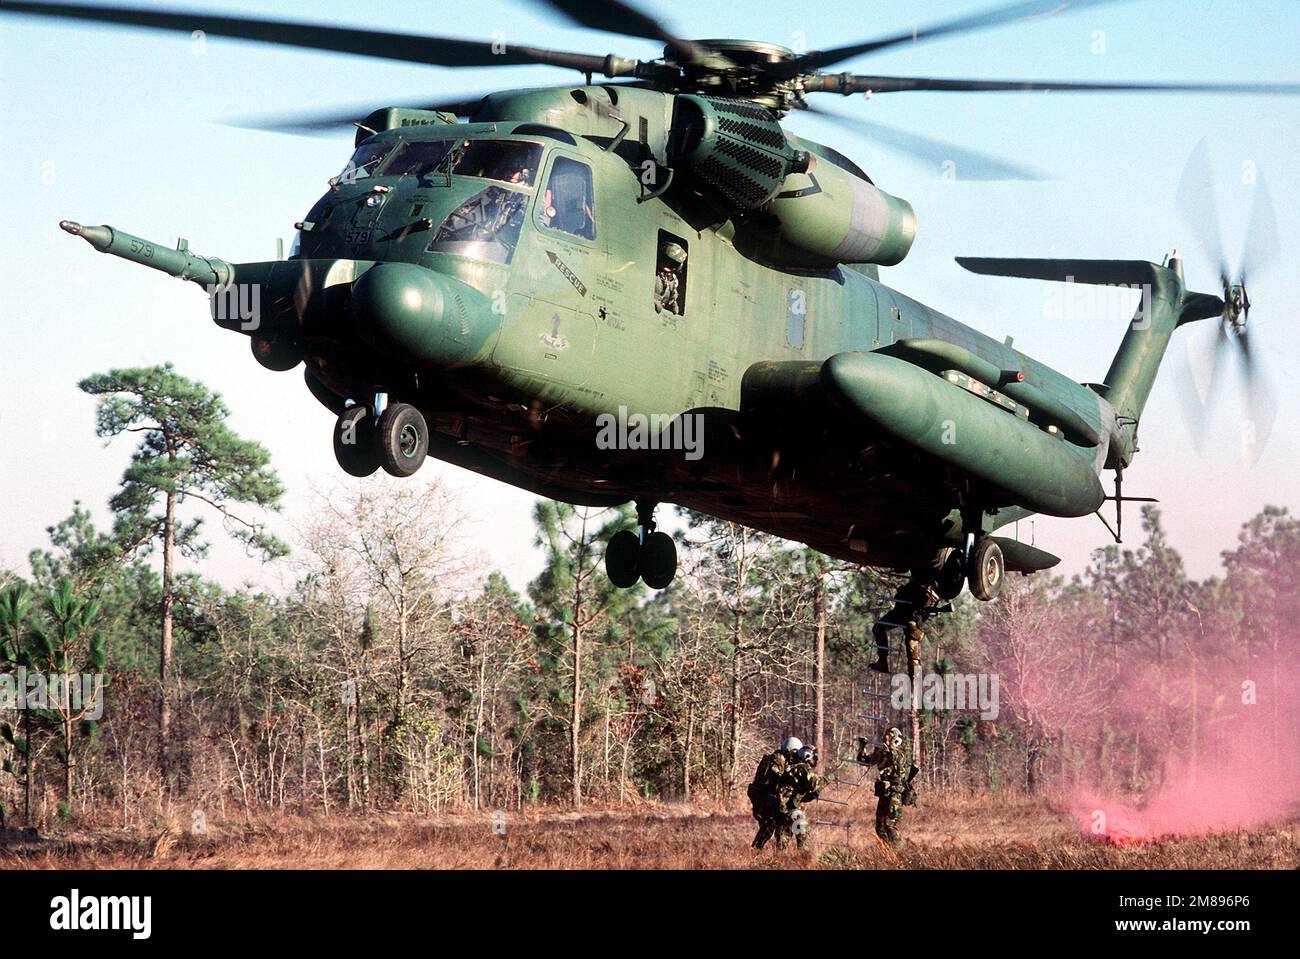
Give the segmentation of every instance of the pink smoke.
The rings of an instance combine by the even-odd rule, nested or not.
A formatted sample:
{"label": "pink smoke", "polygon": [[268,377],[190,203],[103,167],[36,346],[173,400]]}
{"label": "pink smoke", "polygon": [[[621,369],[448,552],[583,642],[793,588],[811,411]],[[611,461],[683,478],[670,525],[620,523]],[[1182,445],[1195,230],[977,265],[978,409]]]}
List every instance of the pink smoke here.
{"label": "pink smoke", "polygon": [[1154,785],[1138,797],[1107,795],[1090,789],[1079,790],[1071,805],[1085,835],[1119,846],[1172,836],[1194,836],[1256,827],[1300,813],[1300,753],[1297,749],[1296,665],[1289,661],[1277,669],[1257,661],[1247,666],[1222,665],[1197,675],[1196,740],[1193,752],[1189,680],[1157,687],[1153,675],[1145,675],[1119,698],[1118,716],[1125,726],[1135,722],[1159,735],[1158,724],[1169,717],[1168,703],[1181,703],[1177,721],[1167,726],[1162,770],[1152,770]]}

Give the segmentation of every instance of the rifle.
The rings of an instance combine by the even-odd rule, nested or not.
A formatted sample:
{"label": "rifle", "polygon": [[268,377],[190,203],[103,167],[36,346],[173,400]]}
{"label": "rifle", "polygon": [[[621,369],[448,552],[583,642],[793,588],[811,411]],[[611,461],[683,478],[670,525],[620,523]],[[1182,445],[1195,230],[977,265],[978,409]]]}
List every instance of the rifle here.
{"label": "rifle", "polygon": [[910,768],[909,773],[904,783],[901,795],[901,802],[905,805],[911,805],[915,804],[915,793],[912,785],[913,781],[920,771],[919,766],[913,763]]}

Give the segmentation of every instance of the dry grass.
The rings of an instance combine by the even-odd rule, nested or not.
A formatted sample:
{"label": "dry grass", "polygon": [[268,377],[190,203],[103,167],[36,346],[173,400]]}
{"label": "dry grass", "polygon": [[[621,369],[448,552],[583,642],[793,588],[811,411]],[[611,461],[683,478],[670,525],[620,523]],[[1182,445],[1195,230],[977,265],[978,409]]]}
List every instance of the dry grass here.
{"label": "dry grass", "polygon": [[[713,809],[665,805],[574,811],[553,809],[510,814],[506,836],[493,834],[490,812],[427,819],[397,815],[268,818],[252,822],[209,822],[207,836],[195,836],[176,827],[146,831],[71,829],[32,841],[12,832],[0,839],[0,868],[250,868],[631,869],[806,869],[811,868],[938,869],[985,868],[1154,868],[1295,868],[1300,864],[1297,843],[1300,821],[1257,830],[1115,848],[1082,836],[1070,816],[1042,800],[982,797],[932,800],[906,813],[903,842],[891,853],[874,840],[869,809],[852,809],[846,845],[829,844],[846,836],[846,830],[818,827],[813,837],[822,842],[803,851],[750,850],[754,822],[740,805]],[[844,811],[823,806],[814,813],[828,818]]]}

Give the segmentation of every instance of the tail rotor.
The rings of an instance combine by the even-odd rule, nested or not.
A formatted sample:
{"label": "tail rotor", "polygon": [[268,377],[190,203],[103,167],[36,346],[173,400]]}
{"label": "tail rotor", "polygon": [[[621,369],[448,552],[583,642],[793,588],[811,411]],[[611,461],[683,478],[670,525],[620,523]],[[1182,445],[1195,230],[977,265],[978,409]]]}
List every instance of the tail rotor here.
{"label": "tail rotor", "polygon": [[1276,405],[1261,369],[1249,325],[1251,302],[1247,288],[1247,276],[1257,277],[1275,258],[1280,246],[1273,203],[1261,172],[1256,177],[1253,202],[1243,252],[1234,270],[1223,252],[1213,173],[1204,139],[1195,148],[1183,172],[1177,195],[1178,211],[1193,230],[1205,255],[1217,266],[1222,290],[1223,310],[1213,334],[1196,336],[1188,345],[1188,366],[1182,378],[1182,407],[1198,451],[1204,451],[1214,413],[1224,389],[1223,370],[1226,364],[1238,369],[1247,412],[1241,427],[1241,441],[1247,460],[1253,465],[1264,448],[1276,415]]}

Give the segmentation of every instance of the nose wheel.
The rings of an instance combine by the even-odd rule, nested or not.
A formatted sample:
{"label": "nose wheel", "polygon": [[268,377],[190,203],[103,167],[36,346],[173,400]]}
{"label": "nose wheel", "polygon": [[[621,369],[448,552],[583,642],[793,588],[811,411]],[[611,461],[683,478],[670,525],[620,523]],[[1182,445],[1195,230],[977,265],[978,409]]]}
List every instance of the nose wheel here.
{"label": "nose wheel", "polygon": [[645,505],[637,503],[639,531],[621,530],[612,537],[606,547],[605,560],[606,571],[612,584],[620,588],[631,588],[640,579],[653,589],[662,589],[668,586],[675,577],[677,565],[676,547],[670,535],[657,530],[652,517],[654,504]]}
{"label": "nose wheel", "polygon": [[353,476],[362,477],[371,475],[382,466],[391,475],[401,477],[413,475],[426,460],[429,438],[427,423],[418,409],[408,404],[398,403],[381,407],[382,411],[376,421],[372,407],[359,405],[346,408],[335,423],[333,443],[336,459],[343,470]]}

